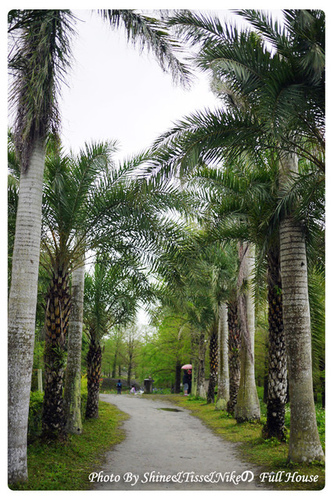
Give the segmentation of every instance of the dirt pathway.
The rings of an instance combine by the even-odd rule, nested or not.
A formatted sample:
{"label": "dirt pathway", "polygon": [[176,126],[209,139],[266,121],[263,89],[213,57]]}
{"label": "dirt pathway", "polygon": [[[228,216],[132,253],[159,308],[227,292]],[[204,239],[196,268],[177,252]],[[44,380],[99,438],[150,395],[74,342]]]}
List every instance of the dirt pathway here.
{"label": "dirt pathway", "polygon": [[[105,465],[91,474],[94,489],[103,490],[243,490],[252,490],[260,488],[257,482],[259,470],[251,464],[242,461],[238,455],[236,445],[225,441],[215,435],[186,409],[177,407],[163,400],[142,398],[138,396],[122,395],[101,395],[101,400],[114,404],[122,411],[131,416],[124,424],[126,439],[107,454]],[[238,481],[240,473],[242,478]]]}

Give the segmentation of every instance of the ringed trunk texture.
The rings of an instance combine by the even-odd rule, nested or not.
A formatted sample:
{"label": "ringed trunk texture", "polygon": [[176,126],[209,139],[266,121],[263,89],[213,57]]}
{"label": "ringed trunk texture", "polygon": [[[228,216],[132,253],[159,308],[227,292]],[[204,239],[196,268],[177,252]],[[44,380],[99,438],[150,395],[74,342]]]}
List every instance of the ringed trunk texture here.
{"label": "ringed trunk texture", "polygon": [[65,426],[65,418],[63,398],[63,386],[66,358],[65,346],[68,330],[69,319],[71,307],[71,298],[69,288],[69,279],[67,270],[57,269],[53,274],[47,297],[46,306],[46,313],[45,328],[46,334],[44,358],[45,372],[45,385],[42,418],[42,433],[44,438],[53,440],[58,438],[62,439],[66,435]]}
{"label": "ringed trunk texture", "polygon": [[89,348],[87,355],[87,385],[88,393],[87,397],[86,414],[86,418],[99,418],[99,399],[100,377],[101,373],[102,351],[100,344],[95,340],[94,335],[91,334],[91,338]]}
{"label": "ringed trunk texture", "polygon": [[72,277],[72,307],[69,324],[68,349],[68,354],[65,378],[64,399],[64,404],[66,427],[66,431],[71,434],[82,434],[81,404],[81,357],[82,341],[83,319],[84,289],[84,280],[85,268],[82,260],[79,266],[73,270]]}
{"label": "ringed trunk texture", "polygon": [[222,410],[226,410],[229,399],[229,376],[228,353],[228,311],[226,302],[219,305],[219,312],[218,335],[218,387],[216,409]]}
{"label": "ringed trunk texture", "polygon": [[240,322],[241,342],[240,360],[241,362],[240,383],[235,411],[235,419],[239,422],[260,420],[260,406],[255,382],[254,359],[255,314],[255,307],[251,287],[251,278],[255,264],[254,249],[252,245],[246,243],[239,246],[240,268],[238,282],[239,293],[238,294],[238,313]]}
{"label": "ringed trunk texture", "polygon": [[215,387],[217,382],[218,366],[218,325],[216,320],[211,331],[210,340],[209,350],[210,370],[210,374],[208,390],[207,395],[207,403],[215,403]]}
{"label": "ringed trunk texture", "polygon": [[263,430],[263,435],[266,439],[274,437],[282,441],[286,439],[285,424],[285,407],[287,400],[287,364],[283,320],[283,314],[279,256],[279,247],[277,246],[268,252],[268,310],[269,332],[268,369],[267,413],[267,420]]}
{"label": "ringed trunk texture", "polygon": [[37,140],[33,149],[30,163],[26,171],[21,173],[16,224],[15,240],[13,252],[11,285],[8,306],[8,480],[9,484],[26,481],[28,477],[27,464],[27,432],[34,344],[36,307],[41,231],[41,217],[43,178],[45,152],[44,141]]}
{"label": "ringed trunk texture", "polygon": [[229,330],[228,343],[229,369],[229,400],[227,406],[227,411],[234,416],[240,382],[240,359],[241,339],[238,319],[237,300],[234,300],[230,300],[228,304],[228,326]]}
{"label": "ringed trunk texture", "polygon": [[[309,462],[315,460],[324,460],[324,455],[320,441],[317,427],[313,394],[310,311],[309,303],[306,249],[304,232],[300,222],[296,221],[292,215],[287,215],[280,225],[280,254],[283,297],[283,314],[288,363],[290,403],[291,415],[289,448],[288,459],[293,462]],[[298,172],[298,164],[296,155],[290,155],[281,160],[280,169],[280,181],[282,186],[291,173]]]}

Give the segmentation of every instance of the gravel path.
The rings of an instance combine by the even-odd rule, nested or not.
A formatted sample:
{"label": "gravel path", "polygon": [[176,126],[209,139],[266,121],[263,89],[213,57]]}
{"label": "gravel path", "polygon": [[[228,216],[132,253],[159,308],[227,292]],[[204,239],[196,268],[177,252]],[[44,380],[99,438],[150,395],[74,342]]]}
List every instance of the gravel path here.
{"label": "gravel path", "polygon": [[[137,395],[101,395],[101,400],[115,405],[122,411],[131,416],[124,423],[126,439],[107,454],[105,465],[91,474],[94,489],[101,490],[243,490],[260,489],[256,482],[260,471],[254,466],[241,460],[235,444],[224,441],[212,432],[186,409],[177,407],[163,400],[142,398]],[[237,476],[243,473],[244,481],[237,482]]]}

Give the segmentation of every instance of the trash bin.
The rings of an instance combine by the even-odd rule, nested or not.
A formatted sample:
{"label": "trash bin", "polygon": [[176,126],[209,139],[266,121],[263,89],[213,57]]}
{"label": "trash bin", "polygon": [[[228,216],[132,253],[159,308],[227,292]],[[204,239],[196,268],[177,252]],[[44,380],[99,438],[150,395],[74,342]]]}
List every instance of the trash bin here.
{"label": "trash bin", "polygon": [[144,393],[147,394],[151,394],[152,392],[153,385],[153,381],[150,377],[149,379],[144,379]]}

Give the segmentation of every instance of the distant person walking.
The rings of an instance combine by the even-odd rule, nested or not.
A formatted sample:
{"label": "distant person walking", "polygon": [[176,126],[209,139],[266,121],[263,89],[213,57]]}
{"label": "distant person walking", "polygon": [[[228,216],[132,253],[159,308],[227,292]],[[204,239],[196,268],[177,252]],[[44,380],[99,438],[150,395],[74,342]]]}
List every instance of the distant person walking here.
{"label": "distant person walking", "polygon": [[188,371],[188,395],[191,394],[192,382],[192,371],[190,368]]}
{"label": "distant person walking", "polygon": [[192,372],[189,368],[189,370],[184,370],[183,381],[183,385],[184,395],[187,396],[190,394],[191,390],[191,382]]}
{"label": "distant person walking", "polygon": [[117,394],[121,394],[122,386],[121,380],[119,379],[116,385],[117,390]]}

